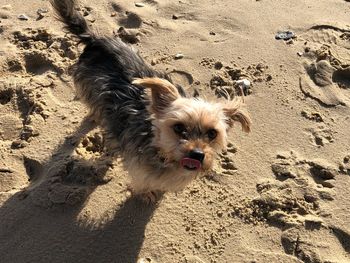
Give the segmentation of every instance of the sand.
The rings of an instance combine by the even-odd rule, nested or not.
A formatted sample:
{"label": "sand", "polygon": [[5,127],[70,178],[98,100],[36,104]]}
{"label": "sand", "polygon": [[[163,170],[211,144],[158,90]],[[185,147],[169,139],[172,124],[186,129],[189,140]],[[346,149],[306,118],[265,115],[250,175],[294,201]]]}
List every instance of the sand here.
{"label": "sand", "polygon": [[[136,5],[133,1],[82,1],[79,8],[94,29],[104,34],[119,36],[135,47],[154,68],[171,73],[173,80],[192,92],[197,89],[201,95],[214,99],[227,94],[237,96],[236,81],[246,77],[252,84],[245,89],[246,101],[253,120],[252,132],[247,136],[237,128],[232,132],[228,151],[220,156],[214,171],[207,176],[194,182],[180,193],[167,193],[157,206],[147,206],[130,197],[127,188],[127,175],[118,159],[110,160],[105,155],[101,131],[86,118],[87,110],[76,97],[69,73],[83,47],[61,29],[61,24],[57,22],[47,1],[20,1],[0,0],[0,263],[25,262],[185,262],[189,263],[210,262],[350,262],[350,129],[350,26],[349,22],[350,2],[342,0],[256,0],[218,1],[200,0],[163,1],[145,0]],[[278,30],[292,30],[297,37],[287,41],[274,39]]]}

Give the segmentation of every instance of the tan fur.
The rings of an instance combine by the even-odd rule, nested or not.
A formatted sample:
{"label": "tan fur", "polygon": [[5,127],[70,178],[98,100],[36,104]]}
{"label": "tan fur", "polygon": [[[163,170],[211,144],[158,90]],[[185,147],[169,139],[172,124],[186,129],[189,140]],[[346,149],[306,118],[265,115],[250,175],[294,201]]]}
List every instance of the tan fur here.
{"label": "tan fur", "polygon": [[248,132],[246,133],[250,132],[251,124],[251,120],[248,113],[244,107],[243,106],[244,102],[242,98],[242,100],[237,99],[229,102],[226,102],[223,109],[226,116],[228,117],[227,122],[230,127],[232,127],[235,121],[236,122],[240,122],[242,126],[243,131]]}
{"label": "tan fur", "polygon": [[[132,186],[135,192],[146,192],[154,189],[164,191],[178,191],[182,189],[195,178],[213,168],[213,163],[218,153],[225,149],[227,144],[227,133],[236,121],[242,124],[243,131],[250,132],[251,121],[246,111],[244,110],[242,101],[236,100],[223,103],[211,103],[195,98],[184,98],[180,96],[176,88],[169,82],[165,80],[156,78],[148,78],[146,79],[137,79],[132,83],[151,89],[151,94],[152,101],[151,110],[154,115],[153,123],[155,136],[153,140],[153,145],[157,147],[161,156],[165,159],[165,164],[169,166],[164,174],[156,174],[148,167],[140,167],[136,164],[130,165],[129,170],[132,180]],[[189,171],[180,166],[180,160],[188,155],[189,152],[196,148],[201,149],[205,154],[201,169],[198,171]],[[173,126],[177,123],[183,123],[189,131],[198,130],[200,135],[187,140],[180,138],[173,130]],[[210,129],[215,129],[217,132],[217,137],[211,141],[205,133]]]}
{"label": "tan fur", "polygon": [[175,192],[179,191],[183,189],[194,179],[200,174],[192,171],[188,171],[182,168],[178,167],[172,167],[168,169],[165,173],[159,174],[155,174],[154,171],[148,169],[148,167],[141,167],[136,164],[128,169],[131,180],[131,187],[134,193],[139,194],[145,193],[156,190],[165,192],[168,191]]}
{"label": "tan fur", "polygon": [[[104,129],[106,142],[110,153],[118,153],[123,158],[123,162],[131,177],[131,187],[135,193],[143,193],[161,191],[180,191],[195,178],[212,168],[215,157],[227,146],[227,133],[236,122],[240,122],[245,132],[250,130],[251,122],[241,100],[220,103],[216,102],[211,103],[200,99],[181,97],[177,88],[167,80],[159,78],[153,78],[135,79],[131,84],[129,79],[133,76],[160,76],[164,75],[148,66],[140,56],[129,46],[115,38],[100,36],[90,28],[84,18],[75,8],[75,0],[52,0],[51,2],[60,19],[64,22],[66,28],[72,33],[83,43],[87,45],[74,68],[73,75],[78,94],[82,101],[90,108],[91,114],[100,126]],[[141,87],[147,88],[146,92],[141,91]],[[101,60],[97,59],[102,56],[106,59]]]}
{"label": "tan fur", "polygon": [[164,79],[156,78],[146,78],[142,79],[136,79],[131,83],[134,84],[139,85],[151,89],[152,99],[152,107],[153,113],[157,114],[161,114],[173,101],[177,99],[180,95],[176,87],[168,81]]}

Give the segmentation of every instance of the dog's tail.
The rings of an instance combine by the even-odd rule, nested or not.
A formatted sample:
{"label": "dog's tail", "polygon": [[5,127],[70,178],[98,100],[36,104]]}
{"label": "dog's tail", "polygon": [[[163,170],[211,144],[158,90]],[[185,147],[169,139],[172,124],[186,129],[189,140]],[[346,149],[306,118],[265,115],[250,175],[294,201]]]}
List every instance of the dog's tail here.
{"label": "dog's tail", "polygon": [[58,19],[64,23],[67,30],[78,37],[82,43],[89,43],[94,38],[94,34],[88,26],[85,19],[83,17],[75,8],[76,6],[76,0],[50,0],[51,4],[55,11],[58,16]]}

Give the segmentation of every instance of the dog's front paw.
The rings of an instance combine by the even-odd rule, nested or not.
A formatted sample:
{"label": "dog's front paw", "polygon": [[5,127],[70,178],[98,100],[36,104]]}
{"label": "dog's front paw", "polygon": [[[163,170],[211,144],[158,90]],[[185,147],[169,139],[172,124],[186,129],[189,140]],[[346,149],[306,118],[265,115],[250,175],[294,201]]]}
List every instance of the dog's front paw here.
{"label": "dog's front paw", "polygon": [[164,192],[156,191],[148,191],[150,192],[146,192],[138,194],[137,197],[144,203],[148,205],[153,205],[157,203],[162,199],[163,193]]}

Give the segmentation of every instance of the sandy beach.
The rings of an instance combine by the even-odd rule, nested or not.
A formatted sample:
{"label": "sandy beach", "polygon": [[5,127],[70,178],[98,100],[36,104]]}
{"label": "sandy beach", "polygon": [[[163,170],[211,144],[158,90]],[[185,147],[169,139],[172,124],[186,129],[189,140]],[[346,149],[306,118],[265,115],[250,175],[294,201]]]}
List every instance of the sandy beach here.
{"label": "sandy beach", "polygon": [[[87,118],[88,111],[76,95],[71,76],[72,68],[84,47],[70,34],[64,32],[48,1],[0,0],[0,263],[40,262],[191,263],[254,263],[343,263],[350,262],[350,76],[350,2],[343,0],[222,0],[200,0],[80,1],[78,8],[93,29],[102,34],[118,37],[138,50],[144,59],[155,69],[169,73],[173,81],[192,93],[197,89],[201,95],[213,100],[227,93],[232,97],[237,96],[236,82],[245,78],[251,82],[245,89],[245,101],[253,122],[251,134],[244,134],[237,125],[230,135],[228,150],[220,155],[214,170],[204,177],[196,180],[179,193],[167,193],[157,205],[146,205],[131,197],[127,190],[128,178],[119,158],[111,160],[106,157],[101,130]],[[276,38],[277,32],[291,31],[295,36],[286,40]]]}

